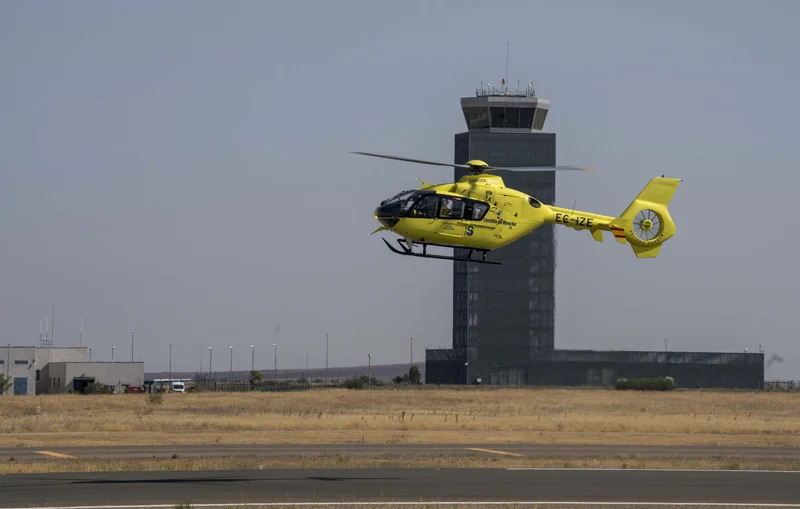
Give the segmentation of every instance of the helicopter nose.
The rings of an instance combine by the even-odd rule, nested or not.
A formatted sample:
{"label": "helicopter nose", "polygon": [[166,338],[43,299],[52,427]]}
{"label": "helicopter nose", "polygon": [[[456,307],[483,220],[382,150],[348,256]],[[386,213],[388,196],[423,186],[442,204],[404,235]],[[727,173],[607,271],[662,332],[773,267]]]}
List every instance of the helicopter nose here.
{"label": "helicopter nose", "polygon": [[399,211],[392,203],[388,205],[380,205],[375,210],[375,219],[379,221],[383,226],[390,229],[398,223],[399,219],[397,215]]}

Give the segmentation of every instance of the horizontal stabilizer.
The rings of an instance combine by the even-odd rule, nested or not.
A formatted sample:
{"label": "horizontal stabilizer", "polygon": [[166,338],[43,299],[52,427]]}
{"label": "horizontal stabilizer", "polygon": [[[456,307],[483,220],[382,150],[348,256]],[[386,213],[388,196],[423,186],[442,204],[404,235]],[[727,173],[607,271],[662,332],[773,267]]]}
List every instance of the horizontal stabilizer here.
{"label": "horizontal stabilizer", "polygon": [[604,242],[604,240],[602,230],[593,230],[592,233],[593,238],[598,242]]}
{"label": "horizontal stabilizer", "polygon": [[662,243],[654,246],[643,246],[645,247],[634,245],[632,243],[632,248],[636,257],[639,258],[655,258],[658,254],[662,246]]}
{"label": "horizontal stabilizer", "polygon": [[610,224],[610,229],[614,236],[617,242],[623,245],[627,243],[625,233],[625,229],[629,222],[627,218],[622,217],[618,217],[613,220]]}

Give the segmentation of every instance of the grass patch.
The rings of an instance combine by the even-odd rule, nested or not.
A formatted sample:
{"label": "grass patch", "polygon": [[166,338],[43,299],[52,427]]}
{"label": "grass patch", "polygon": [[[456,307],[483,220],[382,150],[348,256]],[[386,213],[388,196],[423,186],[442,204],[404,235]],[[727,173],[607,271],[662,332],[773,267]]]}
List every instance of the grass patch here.
{"label": "grass patch", "polygon": [[133,459],[115,459],[84,457],[73,459],[55,459],[51,458],[7,461],[0,464],[0,474],[64,472],[165,471],[295,469],[388,468],[612,468],[635,469],[656,468],[726,470],[800,470],[800,458],[794,459],[715,457],[687,458],[666,457],[662,458],[638,458],[634,456],[551,458],[538,456],[534,457],[515,457],[468,451],[456,454],[384,454],[372,456],[329,454],[314,456],[290,455],[275,457],[143,458]]}
{"label": "grass patch", "polygon": [[482,388],[478,389],[402,390],[387,389],[356,391],[342,389],[296,392],[162,394],[152,403],[149,395],[46,395],[23,398],[7,398],[0,407],[0,446],[154,445],[167,444],[260,443],[341,443],[359,441],[364,437],[372,443],[501,443],[508,442],[759,445],[800,445],[800,393],[693,391],[646,392],[587,389]]}

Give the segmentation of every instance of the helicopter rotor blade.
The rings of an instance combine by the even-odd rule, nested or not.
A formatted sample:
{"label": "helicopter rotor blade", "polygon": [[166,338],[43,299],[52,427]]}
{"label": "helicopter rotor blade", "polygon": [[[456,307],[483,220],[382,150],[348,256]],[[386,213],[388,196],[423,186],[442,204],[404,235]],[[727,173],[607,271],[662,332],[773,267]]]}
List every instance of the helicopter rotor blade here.
{"label": "helicopter rotor blade", "polygon": [[389,155],[379,154],[364,152],[350,152],[353,154],[364,155],[374,157],[438,166],[450,167],[468,170],[472,172],[505,171],[552,171],[575,170],[586,171],[594,169],[592,168],[573,166],[547,166],[525,167],[495,167],[487,165],[476,165],[444,163]]}
{"label": "helicopter rotor blade", "polygon": [[363,152],[351,152],[352,154],[356,154],[369,156],[390,159],[402,161],[412,162],[437,166],[452,167],[470,170],[472,167],[468,165],[452,164],[429,161],[396,156],[379,154]]}
{"label": "helicopter rotor blade", "polygon": [[568,170],[591,171],[595,168],[572,166],[567,165],[567,166],[540,166],[534,167],[492,167],[482,168],[482,170],[489,171],[563,171]]}

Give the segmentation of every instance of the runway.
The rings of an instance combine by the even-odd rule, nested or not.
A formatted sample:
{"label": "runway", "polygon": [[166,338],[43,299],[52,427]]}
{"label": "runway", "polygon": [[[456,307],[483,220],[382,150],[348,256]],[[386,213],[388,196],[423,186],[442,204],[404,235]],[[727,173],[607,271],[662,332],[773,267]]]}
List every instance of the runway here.
{"label": "runway", "polygon": [[391,501],[524,501],[579,502],[758,503],[778,504],[800,503],[800,473],[788,472],[716,471],[580,470],[517,469],[335,469],[331,470],[266,470],[244,471],[23,474],[0,476],[0,508],[41,507],[45,505],[65,507],[74,506],[204,503],[322,502]]}
{"label": "runway", "polygon": [[477,453],[532,457],[562,458],[595,456],[602,457],[630,457],[645,458],[694,457],[759,458],[779,459],[800,457],[800,448],[782,447],[667,446],[631,445],[560,445],[538,444],[355,444],[280,444],[133,446],[117,446],[13,448],[0,448],[0,461],[42,458],[48,457],[122,459],[145,458],[169,458],[175,455],[182,458],[203,457],[238,457],[315,456],[327,454],[336,454],[357,456],[446,454],[451,455]]}

